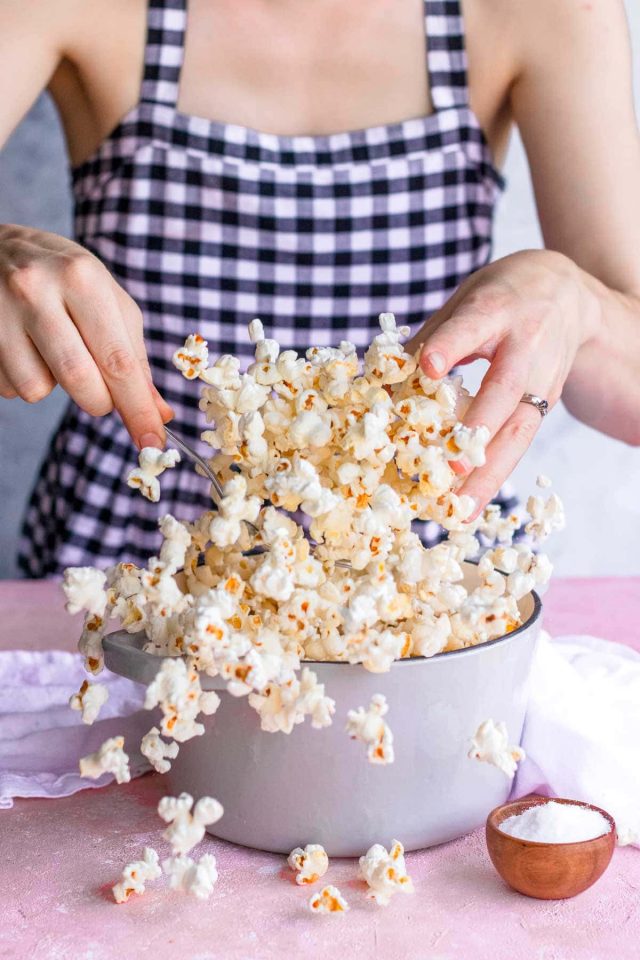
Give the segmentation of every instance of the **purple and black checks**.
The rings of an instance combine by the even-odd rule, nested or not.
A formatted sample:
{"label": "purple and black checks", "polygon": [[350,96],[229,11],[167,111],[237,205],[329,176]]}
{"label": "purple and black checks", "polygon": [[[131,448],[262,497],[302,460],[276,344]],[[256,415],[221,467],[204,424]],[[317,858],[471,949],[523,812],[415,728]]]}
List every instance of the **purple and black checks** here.
{"label": "purple and black checks", "polygon": [[[179,112],[177,99],[186,28],[186,0],[150,0],[142,98],[90,158],[73,171],[76,238],[101,259],[143,310],[149,356],[157,386],[176,411],[175,429],[196,443],[201,427],[196,386],[185,382],[171,364],[172,353],[191,331],[206,337],[212,351],[251,356],[246,324],[257,316],[281,346],[302,351],[312,344],[331,345],[344,338],[365,347],[378,329],[377,314],[389,310],[414,330],[451,295],[460,282],[489,259],[493,208],[502,183],[468,99],[463,24],[458,0],[425,0],[428,72],[434,111],[430,116],[352,132],[320,136],[276,136]],[[163,476],[161,505],[151,504],[126,487],[122,478],[137,458],[135,449],[116,414],[96,420],[71,403],[48,452],[26,516],[20,561],[26,576],[56,575],[69,565],[107,565],[120,559],[141,562],[159,548],[158,519],[165,512],[190,520],[208,506],[207,485],[186,463]],[[427,541],[438,540],[440,531],[433,523],[424,530]]]}

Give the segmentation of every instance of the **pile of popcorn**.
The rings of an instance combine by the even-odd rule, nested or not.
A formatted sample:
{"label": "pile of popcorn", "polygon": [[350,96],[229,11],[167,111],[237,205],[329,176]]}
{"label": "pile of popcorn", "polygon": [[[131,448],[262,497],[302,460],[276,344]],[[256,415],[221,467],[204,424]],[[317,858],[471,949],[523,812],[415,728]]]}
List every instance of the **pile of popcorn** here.
{"label": "pile of popcorn", "polygon": [[[260,320],[249,324],[256,360],[242,373],[238,359],[224,354],[210,364],[206,341],[192,334],[173,360],[186,377],[203,381],[200,406],[211,426],[202,436],[217,451],[209,462],[222,488],[222,500],[191,524],[166,515],[161,518],[162,547],[145,568],[122,562],[103,572],[93,568],[68,568],[64,582],[68,611],[87,613],[79,645],[89,674],[96,675],[103,669],[102,637],[110,619],[131,633],[145,632],[145,650],[162,658],[157,677],[147,690],[146,708],[160,708],[163,720],[143,737],[142,751],[157,771],[166,773],[182,742],[205,732],[197,717],[215,713],[221,701],[216,693],[202,691],[200,676],[222,677],[231,696],[246,697],[265,731],[288,733],[307,718],[316,729],[330,725],[336,707],[308,661],[343,661],[382,674],[399,658],[428,657],[485,642],[509,633],[522,624],[517,601],[550,578],[551,562],[533,548],[565,524],[562,503],[555,494],[529,498],[528,544],[512,542],[522,520],[490,504],[473,522],[474,500],[455,491],[460,481],[451,464],[462,458],[475,467],[484,463],[488,429],[467,427],[461,422],[471,400],[459,377],[429,379],[401,343],[409,329],[396,326],[393,314],[380,315],[381,331],[360,360],[352,344],[309,349],[304,357],[266,338]],[[368,706],[348,712],[347,733],[365,742],[370,762],[393,762],[393,736],[385,720],[387,704],[380,694]],[[152,500],[160,498],[159,475],[180,460],[176,451],[144,448],[127,482]],[[82,764],[84,774],[97,777],[107,770],[126,781],[128,771],[122,738],[113,738]],[[71,701],[86,723],[94,721],[107,693],[99,684],[86,682]],[[445,541],[427,549],[411,526],[414,520],[437,522],[447,533]],[[487,541],[490,546],[479,561],[477,586],[463,585],[463,561],[477,557]]]}

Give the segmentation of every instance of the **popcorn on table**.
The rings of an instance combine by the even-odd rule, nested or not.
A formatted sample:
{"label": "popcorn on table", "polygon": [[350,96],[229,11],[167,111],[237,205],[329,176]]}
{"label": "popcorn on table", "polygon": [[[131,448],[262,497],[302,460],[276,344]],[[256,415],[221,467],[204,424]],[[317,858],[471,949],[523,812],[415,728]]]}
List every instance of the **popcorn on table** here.
{"label": "popcorn on table", "polygon": [[84,680],[79,691],[70,698],[69,703],[70,707],[75,710],[81,711],[82,722],[89,725],[94,723],[102,707],[108,699],[109,695],[108,689],[103,684],[91,684],[88,680]]}
{"label": "popcorn on table", "polygon": [[118,736],[109,739],[102,744],[98,751],[80,759],[79,764],[81,776],[96,780],[105,773],[112,773],[118,783],[130,782],[129,757],[124,751],[124,737]]}
{"label": "popcorn on table", "polygon": [[218,875],[215,856],[211,854],[204,854],[198,862],[185,855],[180,855],[164,860],[162,866],[164,873],[169,877],[171,888],[181,890],[203,900],[208,899],[211,894],[218,879]]}
{"label": "popcorn on table", "polygon": [[145,886],[147,882],[157,879],[162,875],[158,855],[153,848],[145,847],[142,859],[126,865],[122,872],[121,878],[112,888],[114,898],[117,903],[125,903],[132,894],[141,894],[145,892]]}
{"label": "popcorn on table", "polygon": [[338,889],[332,885],[327,885],[320,891],[312,896],[309,901],[309,907],[312,912],[318,914],[330,914],[343,913],[349,910],[348,904]]}
{"label": "popcorn on table", "polygon": [[360,873],[369,888],[368,897],[375,900],[380,906],[386,906],[394,895],[399,892],[408,893],[414,893],[414,887],[411,879],[407,873],[403,845],[395,839],[389,851],[379,844],[373,845],[359,861]]}
{"label": "popcorn on table", "polygon": [[366,710],[362,707],[349,711],[347,717],[347,731],[350,737],[360,740],[367,744],[367,754],[369,762],[377,764],[388,764],[394,762],[393,735],[384,718],[389,709],[384,695],[377,694],[372,697],[369,706]]}
{"label": "popcorn on table", "polygon": [[509,745],[506,724],[502,721],[496,723],[491,718],[481,724],[472,739],[471,748],[468,755],[470,759],[475,759],[489,763],[497,767],[511,780],[514,776],[519,762],[525,759],[525,752],[521,747],[514,745]]}
{"label": "popcorn on table", "polygon": [[160,486],[157,478],[167,469],[175,466],[180,460],[180,456],[177,450],[171,449],[165,451],[152,447],[143,447],[139,453],[139,467],[132,470],[127,477],[128,486],[139,489],[146,498],[153,502],[158,502],[160,497]]}
{"label": "popcorn on table", "polygon": [[329,864],[329,858],[323,847],[317,844],[309,844],[302,848],[295,848],[289,855],[287,861],[289,866],[296,874],[296,884],[301,885],[306,885],[314,883],[327,872]]}
{"label": "popcorn on table", "polygon": [[203,839],[206,827],[215,823],[223,816],[223,806],[215,799],[208,797],[202,797],[194,804],[193,797],[184,791],[178,798],[168,796],[161,799],[158,805],[158,814],[169,825],[162,835],[170,843],[174,857],[180,857],[187,854]]}

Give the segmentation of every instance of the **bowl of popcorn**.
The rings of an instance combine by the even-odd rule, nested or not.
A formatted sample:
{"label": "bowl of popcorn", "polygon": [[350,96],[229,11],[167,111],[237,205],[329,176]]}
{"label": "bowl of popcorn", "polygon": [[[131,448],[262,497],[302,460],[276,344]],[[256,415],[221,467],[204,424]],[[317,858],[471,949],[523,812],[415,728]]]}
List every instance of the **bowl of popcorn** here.
{"label": "bowl of popcorn", "polygon": [[[408,331],[383,313],[380,332],[360,360],[353,344],[312,348],[302,357],[266,338],[259,320],[249,325],[256,359],[243,373],[236,357],[222,356],[210,364],[206,341],[193,334],[173,358],[186,377],[203,381],[200,406],[211,426],[201,437],[215,449],[209,461],[223,492],[197,522],[183,522],[167,514],[160,521],[161,547],[145,568],[122,562],[106,571],[70,567],[63,582],[69,610],[87,612],[79,646],[92,676],[106,667],[146,685],[145,707],[154,713],[139,749],[175,793],[218,797],[225,813],[206,828],[222,839],[285,854],[311,838],[333,856],[361,855],[382,838],[401,836],[408,851],[442,842],[475,829],[508,795],[519,758],[532,658],[541,623],[541,604],[535,590],[551,576],[550,560],[534,548],[565,521],[556,494],[529,497],[527,523],[491,504],[472,522],[473,501],[458,493],[453,461],[464,457],[474,465],[482,465],[489,431],[461,423],[470,400],[460,378],[428,379],[401,343]],[[179,459],[177,452],[146,448],[127,481],[154,501],[160,497],[158,476]],[[126,751],[139,747],[112,740],[84,766],[89,777],[109,770],[127,779]],[[77,706],[94,714],[102,698],[99,681],[85,683]],[[443,531],[444,539],[429,548],[420,540],[426,524]],[[523,525],[529,542],[512,542]],[[109,620],[121,628],[108,634]]]}

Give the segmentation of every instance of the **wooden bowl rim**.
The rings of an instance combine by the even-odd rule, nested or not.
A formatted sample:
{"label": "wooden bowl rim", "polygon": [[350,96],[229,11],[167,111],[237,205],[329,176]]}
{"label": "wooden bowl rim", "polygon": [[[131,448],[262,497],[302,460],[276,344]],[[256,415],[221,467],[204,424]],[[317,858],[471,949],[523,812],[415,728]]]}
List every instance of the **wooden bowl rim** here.
{"label": "wooden bowl rim", "polygon": [[[553,797],[525,797],[518,800],[512,800],[500,805],[490,812],[487,818],[486,825],[487,830],[500,834],[500,837],[527,846],[542,848],[572,848],[581,847],[612,839],[614,843],[617,835],[617,829],[615,821],[611,814],[599,807],[590,803],[569,798]],[[580,841],[555,842],[537,841],[516,837],[501,830],[499,824],[509,816],[503,816],[497,823],[497,816],[513,807],[524,805],[518,812],[523,812],[531,807],[542,805],[551,801],[558,802],[564,804],[585,807],[601,814],[609,822],[611,830],[592,838]]]}

